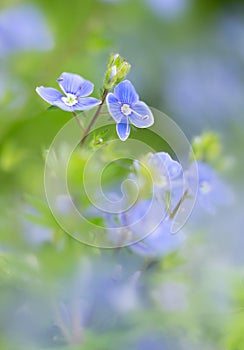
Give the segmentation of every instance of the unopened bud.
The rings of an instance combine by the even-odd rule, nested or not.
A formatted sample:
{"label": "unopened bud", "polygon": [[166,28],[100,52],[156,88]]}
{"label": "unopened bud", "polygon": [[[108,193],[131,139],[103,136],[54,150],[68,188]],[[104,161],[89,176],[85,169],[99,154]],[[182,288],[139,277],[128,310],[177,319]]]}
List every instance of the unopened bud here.
{"label": "unopened bud", "polygon": [[118,54],[114,54],[116,55],[111,55],[109,59],[107,69],[104,80],[104,89],[108,90],[111,89],[125,78],[128,73],[129,73],[131,65],[123,58]]}

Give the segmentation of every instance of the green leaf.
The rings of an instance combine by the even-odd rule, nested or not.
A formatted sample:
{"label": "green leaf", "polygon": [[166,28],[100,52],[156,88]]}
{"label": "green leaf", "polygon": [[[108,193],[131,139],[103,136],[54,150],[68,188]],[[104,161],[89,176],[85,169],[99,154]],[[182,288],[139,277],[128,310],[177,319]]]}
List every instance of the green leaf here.
{"label": "green leaf", "polygon": [[56,106],[52,105],[46,109],[48,110],[46,111],[51,111],[56,110],[59,108]]}

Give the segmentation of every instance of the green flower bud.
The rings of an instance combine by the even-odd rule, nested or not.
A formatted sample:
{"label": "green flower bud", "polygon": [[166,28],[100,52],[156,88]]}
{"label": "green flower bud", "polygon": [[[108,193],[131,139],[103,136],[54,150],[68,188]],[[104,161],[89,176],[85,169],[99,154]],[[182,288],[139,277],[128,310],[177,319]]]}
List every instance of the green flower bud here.
{"label": "green flower bud", "polygon": [[108,90],[111,89],[125,78],[128,73],[129,73],[131,66],[128,62],[118,54],[114,54],[116,55],[111,55],[109,59],[107,69],[104,80],[104,89]]}
{"label": "green flower bud", "polygon": [[198,160],[203,161],[207,163],[213,164],[216,163],[221,155],[221,145],[220,140],[218,135],[212,132],[205,132],[200,136],[198,136],[193,139],[192,146],[193,151],[195,159]]}

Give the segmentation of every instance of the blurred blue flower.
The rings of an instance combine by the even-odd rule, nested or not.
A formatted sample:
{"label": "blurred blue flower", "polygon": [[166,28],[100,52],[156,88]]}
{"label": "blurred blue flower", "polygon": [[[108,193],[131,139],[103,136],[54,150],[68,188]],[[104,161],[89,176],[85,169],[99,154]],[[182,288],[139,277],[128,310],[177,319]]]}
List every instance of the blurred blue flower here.
{"label": "blurred blue flower", "polygon": [[172,223],[169,221],[165,220],[156,230],[147,237],[141,241],[134,244],[129,247],[135,253],[146,257],[157,258],[168,254],[177,250],[182,244],[184,240],[184,237],[182,233],[172,234],[170,231],[170,227]]}
{"label": "blurred blue flower", "polygon": [[162,307],[163,310],[169,312],[184,311],[186,310],[188,306],[189,300],[187,285],[181,282],[177,281],[172,281],[168,280],[170,281],[165,281],[159,285],[157,285],[155,289],[152,291],[152,295],[158,306]]}
{"label": "blurred blue flower", "polygon": [[41,12],[33,5],[19,5],[12,8],[8,8],[0,12],[0,57],[3,57],[11,53],[19,51],[38,50],[50,50],[53,46],[53,38],[46,25],[45,20]]}
{"label": "blurred blue flower", "polygon": [[[6,110],[11,112],[11,119],[15,117],[15,113],[12,113],[13,110],[19,110],[25,105],[28,94],[26,87],[23,83],[18,77],[8,70],[4,63],[0,68],[0,107],[2,112]],[[2,118],[6,114],[6,119],[10,120],[9,113],[2,113]],[[0,54],[1,56],[1,51]]]}
{"label": "blurred blue flower", "polygon": [[168,63],[165,67],[165,80],[168,83],[163,86],[163,95],[169,106],[170,110],[185,121],[194,132],[199,132],[199,127],[206,127],[210,128],[217,124],[218,128],[223,127],[225,123],[219,124],[219,120],[224,121],[242,116],[244,105],[243,94],[242,67],[231,58],[216,55],[216,57],[200,56],[194,53],[184,56],[174,53],[174,57],[170,55]]}
{"label": "blurred blue flower", "polygon": [[[53,243],[54,239],[54,230],[46,226],[40,225],[28,218],[28,219],[24,218],[23,220],[23,224],[22,231],[21,233],[26,241],[27,242],[31,245],[35,247],[37,247],[43,245],[47,243]],[[29,214],[33,216],[39,217],[40,214],[38,212],[35,208],[31,206],[27,206],[25,209],[25,213],[28,215]]]}
{"label": "blurred blue flower", "polygon": [[168,188],[169,190],[170,186],[171,182],[172,182],[179,178],[182,174],[182,168],[181,164],[177,161],[173,160],[169,154],[165,152],[158,152],[150,155],[148,162],[149,166],[154,168],[157,173],[158,179],[159,180],[155,182],[159,187]]}
{"label": "blurred blue flower", "polygon": [[131,82],[127,80],[124,80],[116,86],[113,93],[109,93],[106,99],[108,110],[111,115],[117,124],[116,127],[117,133],[119,137],[124,142],[128,137],[130,133],[130,122],[134,125],[139,128],[145,128],[149,127],[154,124],[154,119],[152,114],[148,106],[143,102],[139,101],[139,97],[135,90],[135,89]]}
{"label": "blurred blue flower", "polygon": [[[214,214],[218,205],[225,204],[229,202],[231,197],[230,192],[227,187],[219,178],[212,167],[205,163],[201,161],[197,161],[198,173],[198,188],[197,203],[208,212]],[[192,171],[192,167],[187,171],[187,177],[189,186],[189,190],[191,193],[191,182],[195,181],[194,176],[195,176]]]}
{"label": "blurred blue flower", "polygon": [[159,204],[155,205],[151,211],[150,209],[150,215],[147,215],[151,204],[151,200],[144,200],[146,201],[141,201],[135,205],[129,210],[121,215],[120,224],[125,230],[127,226],[137,223],[134,227],[130,228],[132,235],[138,236],[138,229],[141,233],[141,237],[146,237],[141,240],[129,246],[129,249],[135,253],[142,256],[156,258],[166,255],[178,249],[184,241],[184,235],[180,231],[172,235],[171,228],[173,222],[166,213],[164,208],[162,208]]}
{"label": "blurred blue flower", "polygon": [[[63,323],[69,331],[71,336],[74,337],[75,333],[74,325],[79,325],[79,328],[101,331],[107,331],[112,328],[118,327],[118,323],[129,313],[134,312],[140,308],[140,298],[139,287],[140,271],[129,272],[125,267],[119,264],[114,264],[114,257],[112,260],[105,255],[101,258],[94,257],[91,259],[82,259],[74,271],[74,275],[65,280],[60,289],[61,293],[58,298],[60,300],[59,307],[59,312]],[[75,335],[79,335],[78,331]]]}
{"label": "blurred blue flower", "polygon": [[189,4],[189,0],[145,0],[146,2],[155,13],[155,14],[166,18],[171,19],[177,18],[184,13]]}
{"label": "blurred blue flower", "polygon": [[154,258],[158,258],[168,254],[177,250],[181,246],[184,241],[184,236],[182,232],[177,232],[176,234],[172,234],[171,231],[172,219],[171,221],[167,216],[160,224],[156,229],[145,238],[138,242],[133,244],[129,247],[131,251],[142,256]]}
{"label": "blurred blue flower", "polygon": [[64,110],[69,112],[73,112],[76,110],[88,110],[101,103],[101,101],[95,98],[91,97],[85,97],[92,93],[94,88],[94,84],[80,76],[76,74],[68,73],[64,72],[57,80],[58,83],[65,95],[61,94],[57,89],[46,87],[41,86],[36,88],[37,93],[47,102]]}
{"label": "blurred blue flower", "polygon": [[216,24],[217,26],[216,41],[220,44],[221,48],[225,50],[225,55],[230,55],[231,59],[236,61],[236,57],[240,57],[243,61],[244,55],[244,25],[242,15],[242,11],[234,11],[230,13],[229,12],[222,14],[219,20]]}
{"label": "blurred blue flower", "polygon": [[177,161],[172,159],[168,153],[164,152],[158,152],[154,154],[150,154],[148,160],[148,164],[153,180],[153,185],[156,196],[161,203],[164,202],[169,209],[173,210],[175,205],[177,204],[183,194],[184,190],[183,185],[183,170],[181,164]]}

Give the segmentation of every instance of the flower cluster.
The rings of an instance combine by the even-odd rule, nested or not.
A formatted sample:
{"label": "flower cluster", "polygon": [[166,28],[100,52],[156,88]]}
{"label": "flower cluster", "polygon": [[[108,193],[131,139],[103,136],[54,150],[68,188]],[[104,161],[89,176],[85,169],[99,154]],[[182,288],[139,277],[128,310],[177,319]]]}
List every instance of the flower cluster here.
{"label": "flower cluster", "polygon": [[[153,258],[159,258],[176,250],[184,243],[186,237],[180,228],[176,233],[173,229],[174,222],[180,210],[185,210],[184,207],[190,201],[196,201],[198,207],[209,213],[214,213],[219,205],[225,204],[228,197],[228,191],[226,185],[224,185],[212,167],[203,161],[192,162],[188,169],[183,170],[182,166],[177,160],[173,160],[169,154],[165,152],[153,153],[146,154],[140,161],[134,161],[133,171],[130,173],[129,178],[134,180],[145,198],[140,197],[134,205],[130,209],[120,213],[117,217],[106,216],[107,225],[121,228],[117,236],[112,235],[111,239],[119,244],[123,245],[123,239],[130,235],[136,239],[129,247],[131,251],[142,256]],[[145,167],[147,168],[153,181],[149,181]],[[199,190],[195,199],[196,186]]]}
{"label": "flower cluster", "polygon": [[[216,161],[220,151],[218,139],[215,135],[209,133],[195,139],[193,143],[194,153],[198,159],[195,163],[193,154],[188,154],[191,164],[184,170],[179,161],[174,159],[166,152],[148,153],[139,160],[135,160],[132,168],[127,175],[130,180],[135,180],[140,190],[140,194],[135,203],[125,211],[122,209],[113,214],[101,212],[97,214],[96,207],[94,217],[100,216],[105,221],[107,229],[112,222],[112,228],[119,228],[119,234],[108,238],[117,246],[124,246],[125,237],[133,237],[129,249],[137,254],[156,258],[171,252],[178,248],[184,240],[184,236],[180,229],[182,225],[178,225],[179,229],[175,231],[175,223],[178,219],[180,212],[184,212],[190,201],[195,201],[207,211],[213,213],[218,205],[226,202],[226,191],[224,186],[209,163]],[[65,111],[72,112],[77,119],[76,111],[86,111],[98,106],[91,121],[84,133],[81,143],[85,140],[97,118],[100,116],[101,107],[106,103],[108,112],[116,123],[116,130],[120,140],[124,141],[128,139],[131,129],[131,124],[139,128],[147,128],[153,125],[154,117],[149,107],[141,101],[132,83],[125,78],[130,69],[130,65],[118,55],[110,56],[110,58],[103,84],[103,92],[100,100],[90,96],[94,89],[93,83],[76,74],[63,72],[57,80],[62,93],[53,88],[40,86],[36,89],[37,93],[47,102]],[[86,208],[88,213],[93,213],[93,208]],[[196,197],[197,187],[199,196]],[[145,166],[148,172],[143,171]]]}
{"label": "flower cluster", "polygon": [[[57,80],[63,94],[54,88],[41,86],[36,88],[36,92],[48,103],[61,109],[68,112],[83,111],[89,110],[98,105],[103,105],[106,100],[108,111],[116,123],[116,129],[119,137],[123,142],[127,139],[130,133],[130,123],[139,128],[146,128],[153,125],[154,119],[151,111],[145,103],[139,100],[139,97],[132,83],[128,80],[124,80],[130,69],[130,65],[118,55],[114,55],[110,59],[106,75],[104,81],[104,87],[103,98],[100,100],[93,97],[87,97],[93,92],[94,86],[91,82],[76,74],[64,72]],[[90,126],[83,136],[86,137],[90,130]],[[95,119],[99,116],[100,108],[99,109]],[[114,86],[114,92],[109,92]]]}

